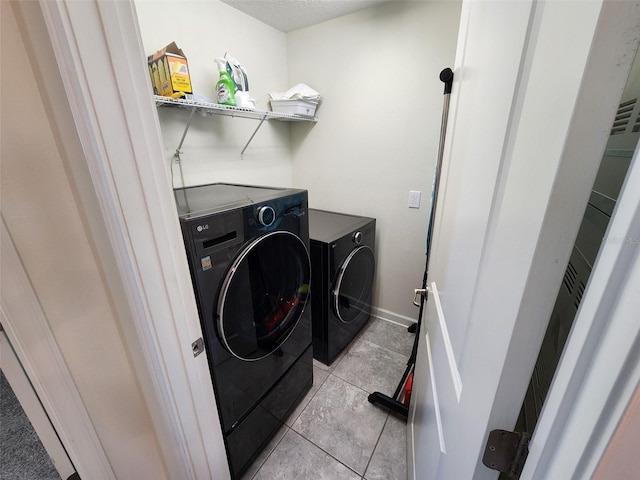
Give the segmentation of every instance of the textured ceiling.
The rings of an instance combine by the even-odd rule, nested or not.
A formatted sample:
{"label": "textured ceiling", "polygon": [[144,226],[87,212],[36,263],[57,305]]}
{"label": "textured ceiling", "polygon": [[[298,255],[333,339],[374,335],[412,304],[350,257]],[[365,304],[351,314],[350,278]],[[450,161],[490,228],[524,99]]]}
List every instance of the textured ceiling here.
{"label": "textured ceiling", "polygon": [[225,3],[283,32],[291,31],[318,23],[389,1],[390,0],[221,0]]}

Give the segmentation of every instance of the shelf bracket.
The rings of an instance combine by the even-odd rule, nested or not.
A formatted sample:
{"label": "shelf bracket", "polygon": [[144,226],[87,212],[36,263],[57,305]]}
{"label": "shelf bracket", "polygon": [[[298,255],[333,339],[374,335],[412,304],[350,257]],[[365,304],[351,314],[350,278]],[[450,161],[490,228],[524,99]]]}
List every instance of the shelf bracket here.
{"label": "shelf bracket", "polygon": [[243,157],[244,153],[266,119],[276,119],[286,121],[302,121],[317,122],[317,117],[297,114],[241,108],[207,102],[196,101],[185,99],[177,99],[155,95],[154,98],[157,107],[164,105],[169,105],[178,106],[192,110],[178,146],[175,151],[172,160],[177,164],[181,164],[181,149],[188,131],[190,127],[195,111],[198,110],[204,113],[251,119],[260,121],[258,125],[241,151],[241,160]]}
{"label": "shelf bracket", "polygon": [[244,147],[241,152],[241,159],[243,159],[244,152],[245,152],[251,142],[262,125],[268,116],[265,114],[261,119],[258,125],[249,139]]}
{"label": "shelf bracket", "polygon": [[192,108],[184,131],[181,138],[178,146],[174,154],[174,160],[176,164],[179,164],[181,160],[180,158],[181,150],[183,144],[186,136],[191,124],[194,115],[197,108]]}

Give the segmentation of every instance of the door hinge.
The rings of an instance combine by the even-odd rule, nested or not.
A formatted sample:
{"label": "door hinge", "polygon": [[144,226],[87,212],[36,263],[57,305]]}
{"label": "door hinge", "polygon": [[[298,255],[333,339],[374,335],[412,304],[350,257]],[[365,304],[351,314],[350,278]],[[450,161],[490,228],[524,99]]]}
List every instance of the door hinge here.
{"label": "door hinge", "polygon": [[492,430],[489,435],[482,461],[484,465],[491,469],[499,471],[505,474],[512,479],[519,479],[525,463],[528,453],[528,448],[530,437],[530,433],[523,433],[500,430]]}

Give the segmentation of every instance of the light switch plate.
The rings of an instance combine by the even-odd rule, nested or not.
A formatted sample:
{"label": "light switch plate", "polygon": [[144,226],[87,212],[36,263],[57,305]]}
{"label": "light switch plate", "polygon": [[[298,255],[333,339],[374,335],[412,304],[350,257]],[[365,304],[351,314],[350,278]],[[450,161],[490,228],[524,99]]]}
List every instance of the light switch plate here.
{"label": "light switch plate", "polygon": [[420,208],[421,192],[419,191],[411,191],[409,192],[408,201],[408,207],[411,208]]}

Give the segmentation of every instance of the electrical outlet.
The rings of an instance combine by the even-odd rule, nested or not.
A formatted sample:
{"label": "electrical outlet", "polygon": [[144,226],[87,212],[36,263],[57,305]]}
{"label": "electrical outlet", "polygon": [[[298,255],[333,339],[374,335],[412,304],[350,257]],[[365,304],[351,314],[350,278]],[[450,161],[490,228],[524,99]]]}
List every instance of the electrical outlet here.
{"label": "electrical outlet", "polygon": [[409,192],[408,201],[408,207],[411,208],[420,208],[421,192],[419,191],[411,191]]}

